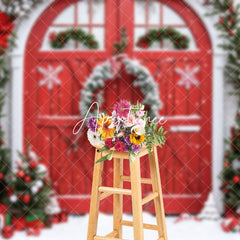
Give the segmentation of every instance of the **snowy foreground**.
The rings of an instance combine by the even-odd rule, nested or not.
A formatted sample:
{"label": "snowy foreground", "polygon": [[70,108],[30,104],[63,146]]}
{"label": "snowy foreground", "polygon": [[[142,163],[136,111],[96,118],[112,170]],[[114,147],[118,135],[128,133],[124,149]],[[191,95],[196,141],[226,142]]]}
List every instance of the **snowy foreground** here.
{"label": "snowy foreground", "polygon": [[[224,233],[221,228],[219,221],[204,221],[198,222],[194,220],[184,220],[175,224],[176,217],[167,217],[166,220],[167,223],[168,237],[169,240],[240,240],[240,233]],[[25,232],[16,232],[11,240],[32,240],[36,239],[43,240],[87,240],[88,214],[83,216],[70,216],[67,223],[65,223],[54,225],[52,229],[43,230],[39,237],[27,236]],[[103,236],[112,231],[112,215],[107,215],[101,214],[99,217],[99,230],[98,234]],[[133,232],[131,227],[123,227],[123,239],[127,239],[129,240],[133,239]],[[144,235],[146,240],[153,240],[157,239],[157,231],[145,230]],[[148,223],[155,224],[155,217],[147,213],[144,213],[144,223]],[[123,215],[125,220],[131,220],[131,216],[127,215]]]}

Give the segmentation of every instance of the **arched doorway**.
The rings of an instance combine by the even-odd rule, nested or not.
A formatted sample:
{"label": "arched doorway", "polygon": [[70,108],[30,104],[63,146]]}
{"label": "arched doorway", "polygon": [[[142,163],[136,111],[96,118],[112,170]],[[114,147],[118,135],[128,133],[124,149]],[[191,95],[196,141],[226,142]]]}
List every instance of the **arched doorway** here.
{"label": "arched doorway", "polygon": [[[114,42],[119,41],[122,27],[126,29],[128,40],[128,45],[126,52],[130,58],[136,58],[149,69],[159,86],[160,98],[163,103],[160,115],[165,117],[168,121],[165,127],[168,131],[168,138],[166,147],[159,151],[159,155],[166,213],[172,213],[189,212],[194,213],[199,211],[211,187],[211,137],[212,65],[211,44],[207,33],[201,21],[189,6],[182,1],[167,0],[155,1],[146,0],[122,1],[99,0],[63,1],[58,0],[51,4],[38,19],[33,27],[27,42],[25,53],[24,94],[24,138],[31,137],[31,142],[34,148],[49,168],[54,188],[57,192],[62,205],[70,211],[81,213],[88,212],[91,188],[93,160],[93,150],[86,140],[86,135],[81,137],[76,150],[72,144],[74,139],[71,133],[74,124],[79,120],[80,112],[79,108],[80,90],[84,87],[84,83],[94,67],[112,56]],[[146,50],[136,47],[137,39],[149,29],[170,26],[189,36],[191,44],[189,50],[174,50],[169,42],[165,41]],[[101,48],[97,51],[89,50],[72,41],[62,50],[55,50],[51,49],[48,41],[50,32],[67,29],[73,27],[81,28],[95,35]],[[131,87],[126,88],[126,84],[131,86],[131,77],[124,74],[105,88],[105,98],[109,97],[109,107],[117,98],[126,98],[133,101],[141,97],[138,90]],[[107,175],[103,178],[106,184],[111,184],[111,161],[106,166]],[[109,211],[108,207],[112,199],[106,199],[102,206],[102,211]],[[141,174],[147,177],[148,165],[143,165]],[[153,212],[153,205],[145,205],[145,210]],[[126,206],[125,211],[130,211],[131,206],[130,202]],[[143,194],[148,194],[149,188],[145,186]],[[49,73],[53,78],[49,84]]]}

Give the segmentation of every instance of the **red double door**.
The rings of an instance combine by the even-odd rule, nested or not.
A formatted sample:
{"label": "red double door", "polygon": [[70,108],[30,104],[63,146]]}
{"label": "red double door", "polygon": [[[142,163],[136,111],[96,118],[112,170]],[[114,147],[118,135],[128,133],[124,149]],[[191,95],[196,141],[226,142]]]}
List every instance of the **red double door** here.
{"label": "red double door", "polygon": [[[168,121],[164,126],[168,132],[166,145],[158,153],[166,213],[196,212],[200,210],[207,195],[211,188],[211,138],[212,64],[211,45],[206,31],[202,23],[189,6],[182,1],[157,1],[171,9],[181,16],[192,35],[197,49],[184,51],[170,50],[143,50],[135,48],[134,31],[137,26],[134,22],[134,1],[130,0],[120,1],[106,0],[104,4],[105,11],[104,34],[104,46],[102,50],[95,51],[81,50],[43,50],[42,46],[48,30],[60,13],[70,6],[77,6],[77,1],[70,0],[66,1],[55,0],[40,16],[33,27],[28,40],[25,53],[24,94],[24,144],[29,136],[33,148],[48,167],[53,186],[58,195],[62,206],[70,212],[79,213],[87,213],[89,209],[93,168],[94,150],[87,140],[85,128],[77,144],[77,147],[74,143],[75,137],[72,133],[73,126],[80,120],[79,102],[81,97],[80,92],[86,80],[96,66],[112,57],[113,43],[120,40],[121,29],[126,28],[128,41],[128,45],[125,53],[131,58],[135,58],[150,71],[158,85],[161,100],[163,104],[160,114]],[[140,91],[132,85],[134,78],[125,72],[113,79],[109,80],[104,88],[104,108],[110,108],[118,99],[126,99],[134,102],[143,98]],[[112,161],[107,161],[104,168],[103,185],[112,185]],[[111,212],[112,197],[104,200],[101,205],[102,211]],[[142,159],[142,177],[149,177],[149,168],[147,160]],[[126,196],[124,207],[125,212],[131,211],[131,201]],[[147,195],[152,189],[148,186],[143,186],[143,196]],[[154,212],[153,204],[150,203],[144,207],[146,211]],[[129,170],[127,160],[125,160],[124,174],[129,174]],[[89,1],[92,6],[95,1]]]}

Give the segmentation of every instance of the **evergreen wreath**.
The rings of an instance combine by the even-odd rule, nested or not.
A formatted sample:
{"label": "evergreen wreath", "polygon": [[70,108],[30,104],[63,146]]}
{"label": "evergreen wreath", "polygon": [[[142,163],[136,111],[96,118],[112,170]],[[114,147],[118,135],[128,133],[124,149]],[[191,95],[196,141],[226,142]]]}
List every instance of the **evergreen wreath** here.
{"label": "evergreen wreath", "polygon": [[59,49],[64,47],[70,39],[77,41],[81,43],[90,49],[97,49],[99,48],[99,44],[95,38],[94,35],[88,33],[81,29],[76,29],[72,28],[65,31],[60,31],[62,32],[57,33],[54,31],[49,34],[49,38],[51,47],[56,49],[57,48]]}
{"label": "evergreen wreath", "polygon": [[224,70],[226,80],[233,85],[234,93],[238,98],[238,108],[236,116],[236,123],[237,127],[232,127],[230,139],[226,141],[230,147],[225,153],[224,158],[224,167],[220,175],[222,182],[221,189],[224,195],[224,201],[226,204],[228,210],[232,212],[236,212],[240,211],[240,70],[239,66],[240,60],[240,4],[234,4],[234,0],[206,0],[205,5],[209,8],[210,12],[208,14],[209,16],[214,15],[218,15],[220,20],[215,24],[217,28],[221,33],[219,37],[221,37],[225,43],[218,45],[227,52],[227,58]]}
{"label": "evergreen wreath", "polygon": [[[162,104],[159,98],[158,84],[154,80],[147,68],[139,64],[138,60],[132,60],[126,57],[126,55],[119,55],[116,57],[114,57],[110,60],[108,60],[95,68],[92,73],[86,81],[85,88],[81,91],[80,110],[83,119],[89,108],[94,101],[98,102],[100,106],[103,102],[103,89],[106,82],[114,78],[114,65],[111,60],[116,64],[123,64],[126,70],[126,72],[136,77],[133,83],[133,87],[139,87],[144,96],[142,103],[147,106],[145,107],[148,111],[151,118],[158,117],[158,110],[161,108]],[[96,115],[97,110],[93,108],[90,111],[90,115]]]}
{"label": "evergreen wreath", "polygon": [[178,31],[176,29],[169,27],[165,27],[167,28],[152,29],[148,31],[145,35],[140,36],[136,44],[138,47],[143,48],[145,49],[150,47],[155,42],[160,42],[164,40],[165,39],[169,39],[172,43],[175,49],[185,49],[189,48],[189,44],[190,40],[189,39],[186,35],[182,34]]}

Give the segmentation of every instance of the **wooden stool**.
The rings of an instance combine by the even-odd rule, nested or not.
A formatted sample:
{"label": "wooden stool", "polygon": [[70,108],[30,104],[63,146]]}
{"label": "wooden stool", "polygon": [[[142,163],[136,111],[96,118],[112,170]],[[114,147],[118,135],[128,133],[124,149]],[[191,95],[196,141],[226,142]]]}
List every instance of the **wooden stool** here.
{"label": "wooden stool", "polygon": [[[87,240],[104,240],[111,239],[113,240],[122,239],[122,226],[133,226],[134,230],[134,240],[144,240],[143,229],[158,230],[158,240],[167,240],[167,235],[163,202],[158,161],[156,145],[154,147],[149,157],[150,165],[151,179],[145,178],[141,179],[140,172],[140,158],[148,153],[147,149],[143,148],[133,163],[130,163],[130,176],[123,176],[123,159],[128,159],[129,155],[125,152],[120,153],[115,151],[113,152],[114,170],[114,176],[113,187],[107,187],[101,186],[103,166],[103,161],[94,165],[91,201],[90,207],[88,231]],[[99,211],[99,201],[113,194],[113,231],[104,237],[96,236]],[[154,200],[156,215],[157,225],[147,224],[143,224],[142,206],[152,200]],[[122,220],[123,208],[123,194],[132,196],[132,200],[133,222]],[[153,193],[143,199],[142,198],[141,183],[148,184],[152,184]],[[109,153],[109,151],[99,152],[96,147],[95,162],[103,156]],[[131,182],[131,189],[123,189],[123,181]]]}

